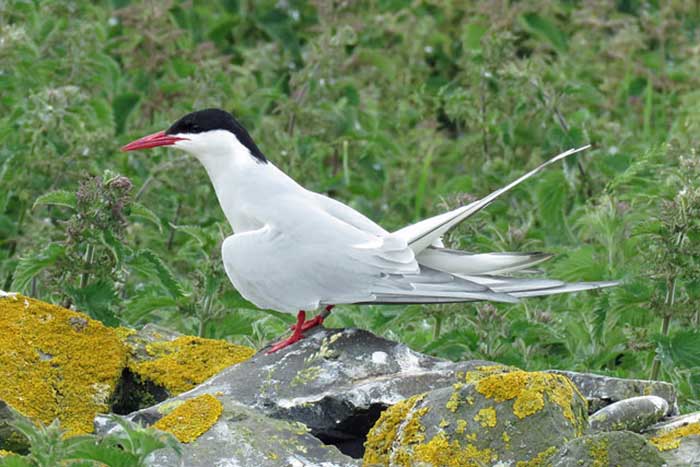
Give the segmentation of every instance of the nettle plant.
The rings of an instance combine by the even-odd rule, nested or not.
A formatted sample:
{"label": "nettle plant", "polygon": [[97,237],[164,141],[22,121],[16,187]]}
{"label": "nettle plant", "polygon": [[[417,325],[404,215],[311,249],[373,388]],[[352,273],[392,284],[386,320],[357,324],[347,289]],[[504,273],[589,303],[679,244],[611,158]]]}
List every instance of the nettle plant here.
{"label": "nettle plant", "polygon": [[[140,287],[129,284],[129,277],[136,272],[156,280],[163,290],[178,299],[187,297],[184,290],[160,258],[148,249],[132,249],[125,241],[130,222],[138,218],[148,220],[162,229],[159,218],[147,208],[133,201],[131,196],[132,184],[128,178],[107,171],[101,176],[87,176],[80,183],[76,192],[54,191],[36,198],[34,210],[47,205],[50,214],[45,221],[56,225],[57,235],[36,251],[21,258],[15,272],[12,288],[33,295],[48,295],[68,307],[73,306],[112,326],[119,324],[125,298],[138,298]],[[71,214],[55,213],[57,209],[68,210]]]}
{"label": "nettle plant", "polygon": [[700,379],[700,276],[700,185],[700,160],[694,150],[689,153],[679,155],[677,167],[667,171],[662,181],[665,194],[656,201],[656,214],[641,226],[640,232],[648,241],[645,251],[649,277],[657,285],[649,306],[662,318],[660,334],[657,338],[657,354],[652,366],[650,378],[657,379],[663,362],[667,372],[687,375],[690,381]]}

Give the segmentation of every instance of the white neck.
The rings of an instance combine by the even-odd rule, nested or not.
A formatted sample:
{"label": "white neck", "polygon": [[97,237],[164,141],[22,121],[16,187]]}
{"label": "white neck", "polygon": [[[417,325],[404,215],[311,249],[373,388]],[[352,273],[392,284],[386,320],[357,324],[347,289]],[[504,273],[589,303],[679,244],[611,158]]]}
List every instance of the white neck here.
{"label": "white neck", "polygon": [[263,207],[270,196],[286,189],[302,189],[299,185],[269,162],[260,161],[252,156],[249,150],[228,132],[213,135],[209,131],[206,140],[194,138],[186,144],[178,144],[181,148],[194,155],[202,164],[210,177],[223,212],[235,232],[239,233],[259,229],[266,223],[264,217],[266,211]]}

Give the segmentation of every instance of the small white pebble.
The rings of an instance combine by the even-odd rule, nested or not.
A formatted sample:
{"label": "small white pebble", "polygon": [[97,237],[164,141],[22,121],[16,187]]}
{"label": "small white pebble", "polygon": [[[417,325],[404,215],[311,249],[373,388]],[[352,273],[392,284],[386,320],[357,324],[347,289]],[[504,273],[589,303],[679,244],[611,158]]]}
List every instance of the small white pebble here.
{"label": "small white pebble", "polygon": [[387,359],[388,355],[384,352],[380,351],[376,351],[372,353],[372,362],[379,365],[380,364],[386,364]]}

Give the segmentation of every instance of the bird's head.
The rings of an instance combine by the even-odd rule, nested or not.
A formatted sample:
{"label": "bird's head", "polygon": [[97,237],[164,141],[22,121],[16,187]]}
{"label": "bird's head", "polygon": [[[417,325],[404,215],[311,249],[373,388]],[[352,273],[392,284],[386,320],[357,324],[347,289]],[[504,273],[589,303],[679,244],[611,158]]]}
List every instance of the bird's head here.
{"label": "bird's head", "polygon": [[230,113],[220,109],[211,108],[190,113],[181,118],[165,130],[140,138],[120,148],[123,152],[162,146],[171,146],[185,151],[199,158],[212,157],[234,153],[247,153],[259,163],[266,163],[267,160],[246,130]]}

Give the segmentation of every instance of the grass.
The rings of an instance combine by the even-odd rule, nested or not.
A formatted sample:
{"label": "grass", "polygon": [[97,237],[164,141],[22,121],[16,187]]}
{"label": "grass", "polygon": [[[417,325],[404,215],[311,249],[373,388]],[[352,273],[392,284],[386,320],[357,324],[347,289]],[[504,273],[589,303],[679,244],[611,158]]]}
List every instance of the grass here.
{"label": "grass", "polygon": [[614,290],[526,301],[517,305],[484,304],[419,307],[338,307],[327,321],[329,326],[359,326],[440,357],[455,359],[485,358],[534,370],[553,367],[631,377],[658,377],[676,383],[685,410],[700,406],[699,263],[700,166],[697,153],[700,141],[700,1],[608,1],[467,2],[388,0],[344,2],[222,0],[217,2],[80,2],[7,2],[0,9],[0,286],[82,309],[111,325],[156,322],[184,332],[260,346],[285,331],[293,317],[255,309],[231,289],[220,265],[219,244],[230,232],[203,170],[191,159],[161,148],[148,155],[118,153],[121,144],[165,127],[190,110],[213,106],[232,110],[248,128],[267,157],[307,187],[345,201],[391,230],[482,196],[562,150],[592,142],[594,148],[524,184],[446,237],[446,244],[474,251],[551,251],[557,257],[543,266],[549,276],[572,281],[622,279],[625,285]]}

